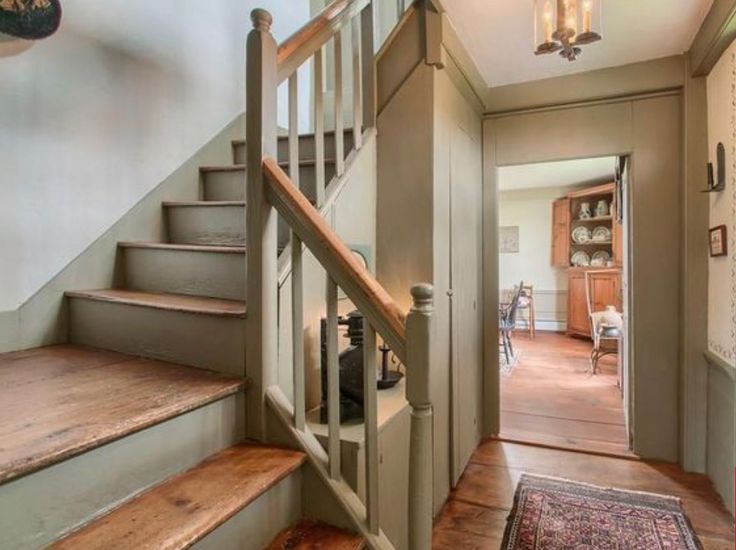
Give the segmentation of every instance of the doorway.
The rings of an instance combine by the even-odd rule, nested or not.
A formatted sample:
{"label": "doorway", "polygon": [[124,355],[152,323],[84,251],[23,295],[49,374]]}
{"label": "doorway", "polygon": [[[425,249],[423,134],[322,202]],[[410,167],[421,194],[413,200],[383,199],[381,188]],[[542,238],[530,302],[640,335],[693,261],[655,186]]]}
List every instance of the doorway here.
{"label": "doorway", "polygon": [[498,247],[500,438],[508,440],[615,455],[630,455],[631,443],[628,408],[627,311],[628,248],[627,201],[627,157],[602,157],[499,167],[497,175]]}

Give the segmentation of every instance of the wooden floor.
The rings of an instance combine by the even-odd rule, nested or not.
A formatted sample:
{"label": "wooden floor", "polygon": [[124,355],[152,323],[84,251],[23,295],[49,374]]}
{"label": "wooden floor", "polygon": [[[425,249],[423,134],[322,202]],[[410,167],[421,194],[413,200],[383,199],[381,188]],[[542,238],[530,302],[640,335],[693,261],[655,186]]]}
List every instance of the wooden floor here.
{"label": "wooden floor", "polygon": [[730,550],[734,548],[733,520],[705,475],[684,473],[677,465],[594,455],[491,440],[482,444],[474,454],[462,478],[435,523],[433,546],[435,550],[452,550],[498,549],[501,544],[507,517],[511,509],[517,482],[523,472],[554,476],[598,485],[651,492],[680,497],[685,510],[706,550]]}
{"label": "wooden floor", "polygon": [[619,455],[630,455],[624,422],[623,401],[617,385],[616,356],[604,357],[599,364],[600,372],[593,377],[589,372],[589,355],[592,348],[592,342],[550,332],[538,332],[533,341],[525,332],[514,336],[515,350],[522,350],[519,362],[510,375],[501,374],[501,437],[515,441],[540,443],[557,447],[577,449]]}
{"label": "wooden floor", "polygon": [[1,483],[49,465],[239,391],[243,384],[242,380],[225,377],[202,370],[105,351],[69,345],[60,345],[0,355],[0,479]]}

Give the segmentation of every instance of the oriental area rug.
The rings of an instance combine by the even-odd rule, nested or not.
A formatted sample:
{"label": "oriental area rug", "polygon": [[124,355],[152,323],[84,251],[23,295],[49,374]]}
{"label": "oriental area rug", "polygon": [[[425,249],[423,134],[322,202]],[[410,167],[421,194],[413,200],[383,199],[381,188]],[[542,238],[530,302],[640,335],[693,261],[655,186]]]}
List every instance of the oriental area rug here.
{"label": "oriental area rug", "polygon": [[501,549],[506,550],[558,550],[567,549],[624,550],[701,550],[702,547],[685,514],[678,498],[602,487],[555,478],[523,474],[520,480],[515,495],[513,508],[509,516]]}

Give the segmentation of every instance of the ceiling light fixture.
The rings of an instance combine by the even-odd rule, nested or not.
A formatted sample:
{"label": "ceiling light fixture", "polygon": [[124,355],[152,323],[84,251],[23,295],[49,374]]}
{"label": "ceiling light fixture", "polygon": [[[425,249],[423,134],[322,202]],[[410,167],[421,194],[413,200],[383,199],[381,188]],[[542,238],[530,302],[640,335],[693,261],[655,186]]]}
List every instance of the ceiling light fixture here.
{"label": "ceiling light fixture", "polygon": [[582,52],[582,46],[601,40],[602,0],[535,0],[535,34],[536,56],[558,52],[560,56],[570,61],[574,61]]}

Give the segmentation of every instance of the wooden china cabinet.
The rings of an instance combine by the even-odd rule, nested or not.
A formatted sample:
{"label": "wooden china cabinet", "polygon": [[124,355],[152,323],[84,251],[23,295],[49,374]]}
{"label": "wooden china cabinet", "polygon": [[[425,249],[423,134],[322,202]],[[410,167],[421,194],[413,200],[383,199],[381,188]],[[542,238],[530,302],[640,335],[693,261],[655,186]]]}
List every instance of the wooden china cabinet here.
{"label": "wooden china cabinet", "polygon": [[[571,193],[553,202],[552,243],[552,265],[568,269],[568,293],[567,334],[577,336],[590,337],[590,325],[588,315],[585,272],[589,273],[591,297],[593,311],[599,311],[610,305],[615,305],[619,311],[623,311],[621,275],[623,262],[622,226],[617,219],[617,208],[614,182],[588,188]],[[581,243],[575,241],[572,237],[573,231],[580,226],[587,227],[591,232],[600,226],[610,230],[610,240]],[[601,265],[576,266],[572,262],[572,256],[579,251],[584,251],[587,256],[592,257],[597,251],[604,251],[610,257],[610,261]],[[596,205],[602,200],[609,204],[609,215],[595,217]],[[593,218],[581,219],[580,214],[582,203],[589,203]]]}

